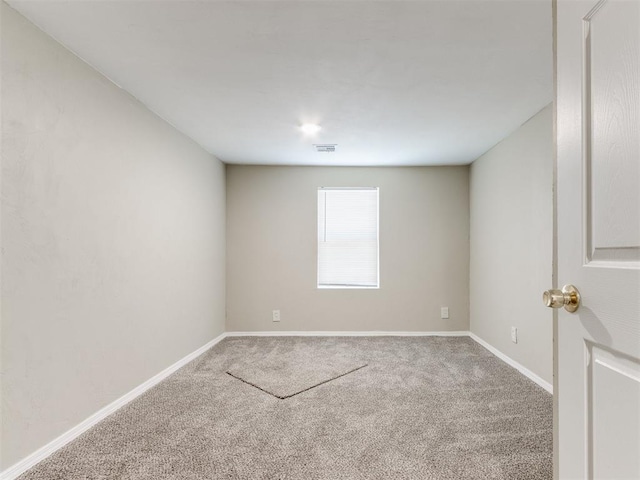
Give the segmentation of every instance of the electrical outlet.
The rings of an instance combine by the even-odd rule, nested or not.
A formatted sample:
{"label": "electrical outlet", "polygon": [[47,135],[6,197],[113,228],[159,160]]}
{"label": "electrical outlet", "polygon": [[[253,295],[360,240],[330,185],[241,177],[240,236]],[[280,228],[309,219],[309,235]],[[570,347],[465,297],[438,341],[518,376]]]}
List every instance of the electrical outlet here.
{"label": "electrical outlet", "polygon": [[448,319],[449,317],[449,308],[447,307],[441,307],[441,319]]}
{"label": "electrical outlet", "polygon": [[275,322],[280,322],[281,317],[280,314],[280,310],[273,310],[272,313],[272,321]]}
{"label": "electrical outlet", "polygon": [[511,339],[513,343],[518,343],[517,334],[517,327],[511,327]]}

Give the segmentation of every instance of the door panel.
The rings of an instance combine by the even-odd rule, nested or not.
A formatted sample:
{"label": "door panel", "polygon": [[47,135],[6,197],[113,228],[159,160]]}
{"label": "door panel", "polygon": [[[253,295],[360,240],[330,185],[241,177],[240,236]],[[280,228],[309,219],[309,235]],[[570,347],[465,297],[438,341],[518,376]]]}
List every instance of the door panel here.
{"label": "door panel", "polygon": [[637,185],[640,174],[640,127],[639,108],[629,108],[629,104],[638,104],[640,100],[637,86],[640,82],[637,60],[640,55],[640,42],[634,41],[638,36],[638,19],[640,15],[640,3],[635,1],[599,2],[584,19],[584,43],[585,63],[583,84],[585,88],[584,108],[587,171],[589,175],[587,187],[589,237],[587,260],[634,262],[640,261],[640,218],[633,206],[640,205],[640,190]]}
{"label": "door panel", "polygon": [[[589,353],[588,399],[587,410],[591,414],[588,444],[591,460],[590,469],[593,473],[592,478],[603,479],[640,479],[640,453],[638,449],[640,440],[640,363],[617,352],[608,351],[593,345],[588,345]],[[611,395],[615,396],[615,401],[611,401]]]}

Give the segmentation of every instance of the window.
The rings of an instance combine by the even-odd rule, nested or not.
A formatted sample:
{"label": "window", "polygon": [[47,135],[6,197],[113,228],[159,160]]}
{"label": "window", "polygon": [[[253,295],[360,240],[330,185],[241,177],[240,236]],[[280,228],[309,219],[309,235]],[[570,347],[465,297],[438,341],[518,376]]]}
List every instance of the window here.
{"label": "window", "polygon": [[320,187],[318,193],[318,288],[379,288],[378,233],[378,188],[332,188]]}

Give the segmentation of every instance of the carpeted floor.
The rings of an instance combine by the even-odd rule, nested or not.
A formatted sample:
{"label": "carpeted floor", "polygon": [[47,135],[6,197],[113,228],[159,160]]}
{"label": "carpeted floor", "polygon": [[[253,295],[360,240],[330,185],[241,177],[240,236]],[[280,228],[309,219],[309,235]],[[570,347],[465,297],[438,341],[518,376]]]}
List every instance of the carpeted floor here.
{"label": "carpeted floor", "polygon": [[[237,337],[227,339],[20,477],[20,480],[53,479],[250,479],[254,480],[339,479],[454,479],[552,479],[552,400],[549,394],[467,337]],[[294,349],[303,361],[316,364],[333,356],[367,366],[285,399],[277,398],[225,373],[239,364],[258,364],[266,358],[289,357]]]}

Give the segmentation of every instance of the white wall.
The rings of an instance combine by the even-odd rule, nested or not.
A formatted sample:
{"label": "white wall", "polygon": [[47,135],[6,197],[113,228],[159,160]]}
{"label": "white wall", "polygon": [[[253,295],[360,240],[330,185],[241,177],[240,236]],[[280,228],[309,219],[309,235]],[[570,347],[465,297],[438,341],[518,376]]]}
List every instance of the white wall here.
{"label": "white wall", "polygon": [[225,205],[224,166],[200,148],[2,3],[2,292],[2,468],[6,468],[224,331],[225,273]]}
{"label": "white wall", "polygon": [[[552,384],[552,311],[544,306],[541,300],[542,292],[552,286],[552,255],[553,221],[552,215],[553,153],[552,108],[550,104],[509,136],[472,164],[470,185],[471,209],[470,308],[470,323],[471,331],[548,382]],[[510,339],[511,325],[518,328],[518,344],[512,343]]]}
{"label": "white wall", "polygon": [[[365,330],[414,331],[468,330],[469,226],[468,167],[366,168],[329,167],[271,167],[227,165],[227,331],[301,330],[360,331]],[[316,289],[317,217],[317,190],[318,186],[380,186],[380,290]],[[449,306],[451,319],[440,320],[440,306]],[[281,309],[281,323],[272,323],[272,309]]]}

